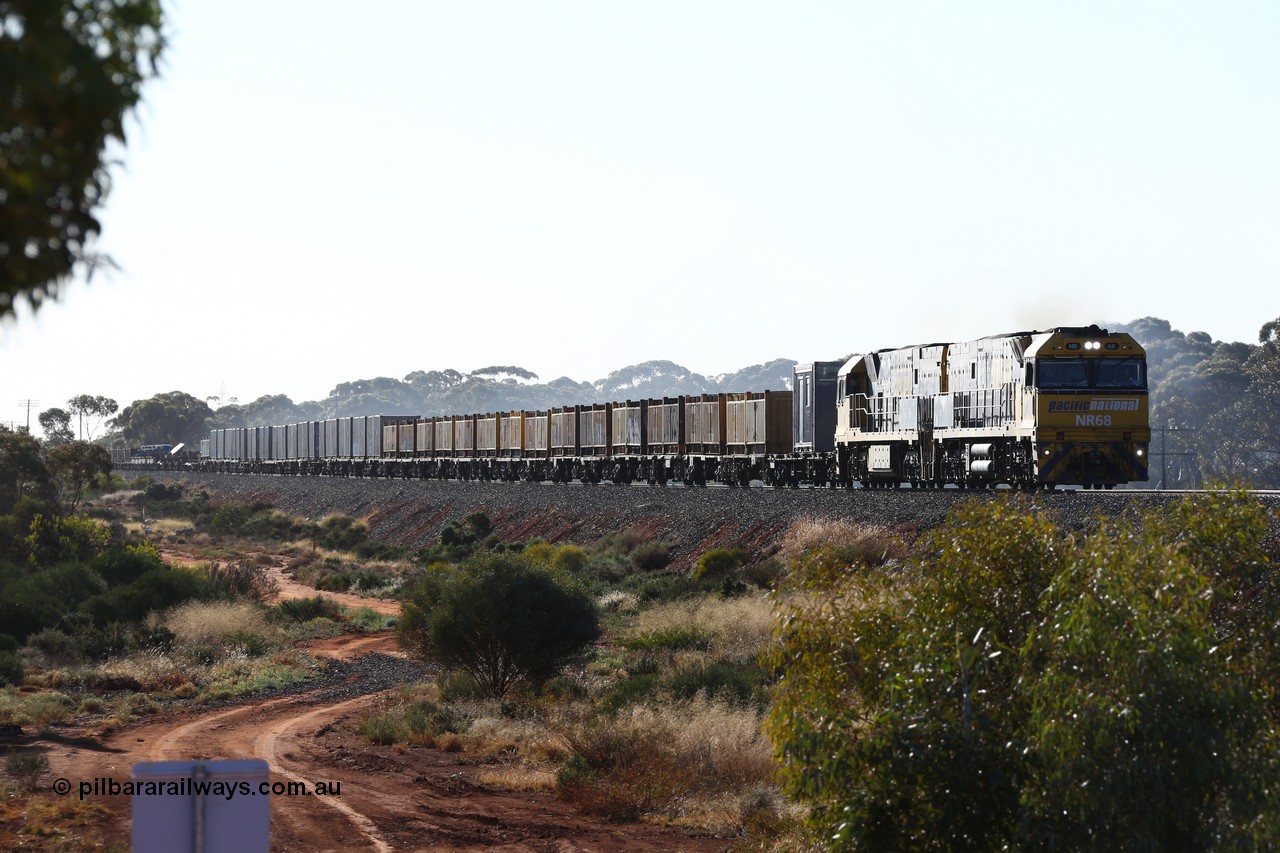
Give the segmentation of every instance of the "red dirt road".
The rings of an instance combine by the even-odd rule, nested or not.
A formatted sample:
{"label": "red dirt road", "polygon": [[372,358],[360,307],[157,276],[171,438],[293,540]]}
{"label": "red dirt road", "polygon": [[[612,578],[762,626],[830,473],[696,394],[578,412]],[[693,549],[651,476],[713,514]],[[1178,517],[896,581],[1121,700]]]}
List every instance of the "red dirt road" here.
{"label": "red dirt road", "polygon": [[[640,823],[609,823],[585,814],[545,793],[495,791],[471,781],[483,759],[426,748],[413,748],[400,753],[391,748],[372,746],[354,733],[350,721],[382,695],[376,693],[317,705],[318,691],[258,701],[217,710],[152,719],[110,734],[98,748],[49,742],[50,777],[70,779],[74,798],[80,782],[105,777],[128,781],[133,763],[144,761],[259,757],[267,760],[273,781],[340,783],[340,796],[271,797],[271,851],[552,851],[566,853],[622,850],[641,851],[708,851],[725,849],[725,839],[689,837],[679,830]],[[307,644],[310,653],[347,661],[370,653],[399,654],[392,634],[346,635]],[[130,832],[128,797],[92,797],[112,810],[106,831],[109,842],[127,846]]]}

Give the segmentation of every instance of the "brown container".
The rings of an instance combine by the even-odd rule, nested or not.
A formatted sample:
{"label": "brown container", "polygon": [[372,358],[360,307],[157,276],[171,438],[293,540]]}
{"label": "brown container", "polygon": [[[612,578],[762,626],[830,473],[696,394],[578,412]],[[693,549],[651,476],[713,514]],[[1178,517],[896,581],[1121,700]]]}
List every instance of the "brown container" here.
{"label": "brown container", "polygon": [[552,457],[577,457],[579,453],[579,406],[553,408],[548,414],[549,428],[549,452]]}
{"label": "brown container", "polygon": [[548,412],[524,412],[523,455],[527,458],[547,458],[549,449],[550,424]]}
{"label": "brown container", "polygon": [[648,400],[647,411],[647,453],[662,455],[683,455],[685,448],[686,411],[684,397]]}
{"label": "brown container", "polygon": [[434,455],[447,458],[453,455],[455,438],[454,425],[454,418],[450,416],[430,418],[431,429],[433,436],[432,444]]}
{"label": "brown container", "polygon": [[755,455],[790,452],[791,446],[792,393],[767,391],[729,394],[726,401],[726,453],[730,455]]}
{"label": "brown container", "polygon": [[459,457],[475,457],[476,441],[476,415],[454,416],[454,454]]}
{"label": "brown container", "polygon": [[709,394],[685,398],[685,451],[692,455],[723,455],[725,446],[726,394]]}
{"label": "brown container", "polygon": [[486,457],[497,457],[500,446],[499,423],[499,415],[495,414],[476,415],[475,422],[475,450],[477,456]]}
{"label": "brown container", "polygon": [[613,455],[641,455],[647,452],[648,402],[641,400],[612,404],[611,422],[612,430],[612,439],[611,443]]}
{"label": "brown container", "polygon": [[517,458],[523,456],[525,424],[525,413],[518,411],[498,414],[498,455],[502,457]]}
{"label": "brown container", "polygon": [[581,456],[609,456],[611,451],[612,422],[611,418],[612,404],[605,403],[579,407],[578,427],[579,451]]}

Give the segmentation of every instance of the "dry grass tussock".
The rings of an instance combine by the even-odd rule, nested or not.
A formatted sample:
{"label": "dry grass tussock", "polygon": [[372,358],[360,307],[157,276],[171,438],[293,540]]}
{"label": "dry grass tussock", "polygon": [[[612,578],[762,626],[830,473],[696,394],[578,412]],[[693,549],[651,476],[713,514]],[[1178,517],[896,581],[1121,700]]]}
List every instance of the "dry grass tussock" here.
{"label": "dry grass tussock", "polygon": [[71,851],[103,849],[102,839],[86,837],[86,832],[104,822],[110,814],[108,807],[100,803],[83,801],[70,797],[53,797],[40,795],[26,799],[0,800],[0,821],[18,829],[25,842],[24,849]]}
{"label": "dry grass tussock", "polygon": [[636,706],[612,718],[604,718],[582,727],[568,736],[575,752],[558,779],[562,796],[586,809],[620,820],[649,816],[731,833],[762,822],[761,815],[778,815],[785,805],[771,782],[774,772],[771,745],[761,730],[761,712],[702,697],[684,702],[659,706]]}
{"label": "dry grass tussock", "polygon": [[124,657],[111,659],[96,666],[89,678],[92,683],[108,689],[122,688],[151,693],[179,691],[184,693],[193,680],[190,674],[168,655],[157,650],[148,650]]}
{"label": "dry grass tussock", "polygon": [[140,533],[145,530],[153,534],[164,535],[173,534],[180,530],[191,530],[193,524],[189,519],[175,518],[150,518],[145,520],[132,520],[124,522],[125,529],[130,532]]}
{"label": "dry grass tussock", "polygon": [[565,761],[571,753],[569,739],[543,721],[536,719],[513,719],[500,716],[484,716],[473,720],[461,737],[462,746],[469,752],[511,759],[517,758],[537,763]]}
{"label": "dry grass tussock", "polygon": [[216,643],[235,637],[251,637],[267,642],[278,639],[279,632],[277,628],[269,624],[264,613],[259,607],[247,602],[197,602],[193,601],[175,608],[164,615],[160,621],[168,630],[172,631],[178,643],[189,645]]}
{"label": "dry grass tussock", "polygon": [[552,791],[556,786],[556,773],[548,769],[518,765],[508,765],[489,768],[478,772],[475,777],[480,784],[510,791]]}
{"label": "dry grass tussock", "polygon": [[696,600],[671,602],[647,610],[635,616],[633,634],[642,635],[662,631],[695,628],[711,636],[711,652],[716,655],[744,659],[758,654],[770,640],[773,623],[773,603],[766,591],[729,598],[710,596]]}
{"label": "dry grass tussock", "polygon": [[869,564],[880,564],[889,559],[900,559],[906,551],[899,538],[885,528],[846,520],[820,519],[801,519],[793,524],[784,538],[777,558],[790,565],[807,552],[821,548],[846,552],[851,559],[858,559]]}

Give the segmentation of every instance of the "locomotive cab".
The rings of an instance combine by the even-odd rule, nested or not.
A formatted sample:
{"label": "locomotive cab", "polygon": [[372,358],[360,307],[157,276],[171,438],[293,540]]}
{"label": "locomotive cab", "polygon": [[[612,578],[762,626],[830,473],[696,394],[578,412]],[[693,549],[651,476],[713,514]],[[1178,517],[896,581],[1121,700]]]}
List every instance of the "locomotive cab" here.
{"label": "locomotive cab", "polygon": [[1145,350],[1130,336],[1123,333],[1109,333],[1095,326],[1084,328],[1062,328],[1037,336],[1027,353],[1025,380],[1035,417],[1036,476],[1043,483],[1076,483],[1095,488],[1148,479],[1147,458],[1150,438]]}

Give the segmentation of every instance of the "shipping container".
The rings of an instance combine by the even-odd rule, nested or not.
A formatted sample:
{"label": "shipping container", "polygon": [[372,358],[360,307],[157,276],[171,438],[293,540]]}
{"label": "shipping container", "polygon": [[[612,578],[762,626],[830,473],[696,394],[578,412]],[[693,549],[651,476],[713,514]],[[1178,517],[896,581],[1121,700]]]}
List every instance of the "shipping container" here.
{"label": "shipping container", "polygon": [[579,406],[553,408],[549,414],[549,452],[552,457],[577,457],[579,453]]}
{"label": "shipping container", "polygon": [[338,419],[338,441],[337,454],[338,458],[351,458],[353,451],[353,429],[352,425],[353,419],[348,417]]}
{"label": "shipping container", "polygon": [[523,413],[524,417],[523,455],[527,458],[546,458],[549,454],[550,420],[549,412],[544,411]]}
{"label": "shipping container", "polygon": [[834,450],[836,395],[839,369],[842,363],[837,361],[796,364],[793,373],[792,444],[796,452],[830,452]]}
{"label": "shipping container", "polygon": [[640,455],[646,453],[647,443],[647,428],[648,406],[647,401],[627,401],[613,404],[611,421],[612,429],[612,454],[617,455]]}
{"label": "shipping container", "polygon": [[476,443],[475,439],[476,433],[476,415],[471,415],[455,416],[454,423],[454,446],[455,454],[459,457],[471,457],[475,456]]}
{"label": "shipping container", "polygon": [[396,452],[399,457],[411,457],[415,455],[416,449],[416,430],[414,420],[403,420],[396,424]]}
{"label": "shipping container", "polygon": [[320,458],[335,458],[342,455],[339,451],[339,423],[337,419],[327,419],[322,422],[322,440]]}
{"label": "shipping container", "polygon": [[379,415],[371,415],[365,417],[365,453],[367,457],[378,457],[382,455],[383,425],[383,418]]}
{"label": "shipping container", "polygon": [[450,416],[436,417],[430,419],[433,436],[433,447],[435,455],[447,458],[453,455],[455,447],[455,436],[454,417]]}
{"label": "shipping container", "polygon": [[277,461],[287,459],[287,425],[277,425],[271,427],[271,452],[270,459]]}
{"label": "shipping container", "polygon": [[685,398],[685,442],[686,452],[692,455],[720,455],[724,453],[725,430],[725,410],[726,394],[709,394]]}
{"label": "shipping container", "polygon": [[647,401],[647,452],[656,455],[680,455],[684,453],[685,424],[686,414],[684,397],[656,399]]}
{"label": "shipping container", "polygon": [[605,403],[578,407],[578,428],[579,452],[582,457],[610,455],[612,427],[611,410],[612,404]]}
{"label": "shipping container", "polygon": [[415,421],[415,443],[417,455],[425,457],[432,455],[433,441],[433,435],[431,419],[427,418],[420,418]]}
{"label": "shipping container", "polygon": [[790,451],[792,438],[792,391],[780,392],[765,391],[728,394],[726,402],[726,452],[731,455],[758,455],[768,453],[784,453]]}
{"label": "shipping container", "polygon": [[322,422],[318,421],[312,421],[307,424],[307,458],[314,460],[321,458],[323,448],[322,429]]}
{"label": "shipping container", "polygon": [[498,444],[499,444],[498,455],[502,457],[517,458],[523,456],[525,443],[525,413],[520,411],[499,414]]}
{"label": "shipping container", "polygon": [[495,414],[476,415],[475,422],[475,450],[477,456],[490,457],[497,456],[500,446],[500,437],[498,427],[499,415]]}

